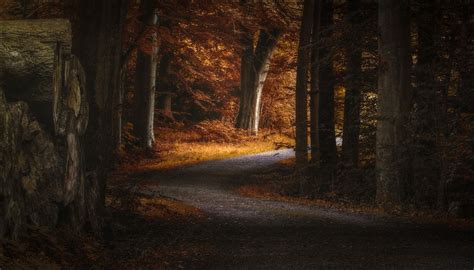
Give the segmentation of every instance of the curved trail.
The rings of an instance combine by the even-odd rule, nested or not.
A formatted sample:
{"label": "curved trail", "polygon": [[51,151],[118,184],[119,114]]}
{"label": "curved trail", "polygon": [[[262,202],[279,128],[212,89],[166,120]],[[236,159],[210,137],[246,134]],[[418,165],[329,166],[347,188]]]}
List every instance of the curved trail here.
{"label": "curved trail", "polygon": [[159,186],[148,191],[183,201],[200,209],[209,215],[205,225],[207,231],[206,236],[194,235],[195,239],[205,238],[215,248],[216,254],[205,259],[205,269],[474,269],[474,236],[473,232],[452,231],[438,226],[413,224],[387,220],[366,215],[344,213],[312,206],[306,206],[244,197],[232,192],[238,185],[245,182],[247,176],[258,170],[262,170],[278,161],[293,156],[293,150],[280,150],[260,154],[203,163],[174,171],[166,178],[160,178]]}

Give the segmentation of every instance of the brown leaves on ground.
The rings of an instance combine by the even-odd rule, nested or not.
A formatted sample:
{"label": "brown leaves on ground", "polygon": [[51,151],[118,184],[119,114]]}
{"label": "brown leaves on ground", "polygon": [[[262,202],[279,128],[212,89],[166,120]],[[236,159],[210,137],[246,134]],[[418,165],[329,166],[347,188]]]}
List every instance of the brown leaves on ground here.
{"label": "brown leaves on ground", "polygon": [[195,241],[189,242],[190,236],[195,234],[205,220],[206,216],[203,212],[194,207],[173,199],[162,197],[157,194],[147,195],[141,188],[149,188],[152,182],[145,185],[137,185],[132,191],[123,189],[127,186],[117,185],[111,188],[107,201],[108,206],[112,214],[108,239],[109,255],[107,264],[113,269],[136,269],[138,265],[140,269],[179,269],[188,268],[190,264],[197,265],[207,257],[214,252],[214,248],[205,241]]}
{"label": "brown leaves on ground", "polygon": [[27,232],[26,236],[21,238],[16,241],[5,241],[0,244],[0,269],[81,269],[100,268],[104,267],[103,262],[105,251],[103,247],[97,239],[91,236],[74,234],[65,227],[57,231],[50,231],[44,228],[30,227]]}

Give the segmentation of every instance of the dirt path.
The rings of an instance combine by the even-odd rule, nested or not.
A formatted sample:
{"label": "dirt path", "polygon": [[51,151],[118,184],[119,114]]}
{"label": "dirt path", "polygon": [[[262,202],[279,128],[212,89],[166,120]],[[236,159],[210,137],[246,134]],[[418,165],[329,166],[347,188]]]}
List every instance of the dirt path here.
{"label": "dirt path", "polygon": [[233,192],[235,187],[246,181],[247,176],[293,154],[292,150],[281,150],[261,154],[217,161],[207,162],[175,171],[165,178],[161,177],[159,185],[148,190],[149,194],[158,194],[176,199],[201,209],[208,215],[208,219],[188,237],[190,242],[208,241],[215,251],[213,255],[200,258],[188,258],[202,261],[196,268],[217,269],[470,269],[474,269],[474,232],[453,231],[430,225],[425,226],[393,221],[357,214],[350,214],[314,207],[243,197]]}

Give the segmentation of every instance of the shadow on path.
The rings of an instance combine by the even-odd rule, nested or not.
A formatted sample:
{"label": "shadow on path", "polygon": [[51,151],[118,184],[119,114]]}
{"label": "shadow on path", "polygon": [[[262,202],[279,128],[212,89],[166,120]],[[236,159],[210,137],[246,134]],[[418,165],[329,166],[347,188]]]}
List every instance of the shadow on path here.
{"label": "shadow on path", "polygon": [[[207,259],[206,268],[215,269],[474,269],[474,232],[455,231],[428,225],[424,226],[388,220],[366,215],[344,213],[317,207],[243,197],[233,192],[235,187],[245,182],[248,175],[267,168],[278,161],[293,156],[293,151],[287,149],[229,159],[207,162],[183,168],[167,173],[167,177],[161,178],[158,185],[150,187],[146,192],[150,195],[157,194],[179,200],[199,208],[208,215],[203,230],[207,231],[205,238],[215,247],[216,255]],[[199,233],[193,237],[200,239]]]}

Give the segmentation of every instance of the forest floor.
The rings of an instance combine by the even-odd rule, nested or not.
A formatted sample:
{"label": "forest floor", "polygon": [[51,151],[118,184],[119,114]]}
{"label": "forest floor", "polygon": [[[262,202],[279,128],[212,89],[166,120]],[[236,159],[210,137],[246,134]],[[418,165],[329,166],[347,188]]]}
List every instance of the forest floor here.
{"label": "forest floor", "polygon": [[472,269],[474,265],[474,230],[437,224],[419,222],[382,215],[334,209],[315,204],[309,204],[251,196],[244,196],[241,187],[253,183],[252,176],[272,168],[275,164],[292,156],[292,150],[278,150],[263,153],[206,162],[168,170],[152,170],[147,173],[142,172],[128,176],[136,180],[129,190],[117,189],[109,202],[113,211],[111,225],[106,243],[107,265],[112,269],[357,269]]}

